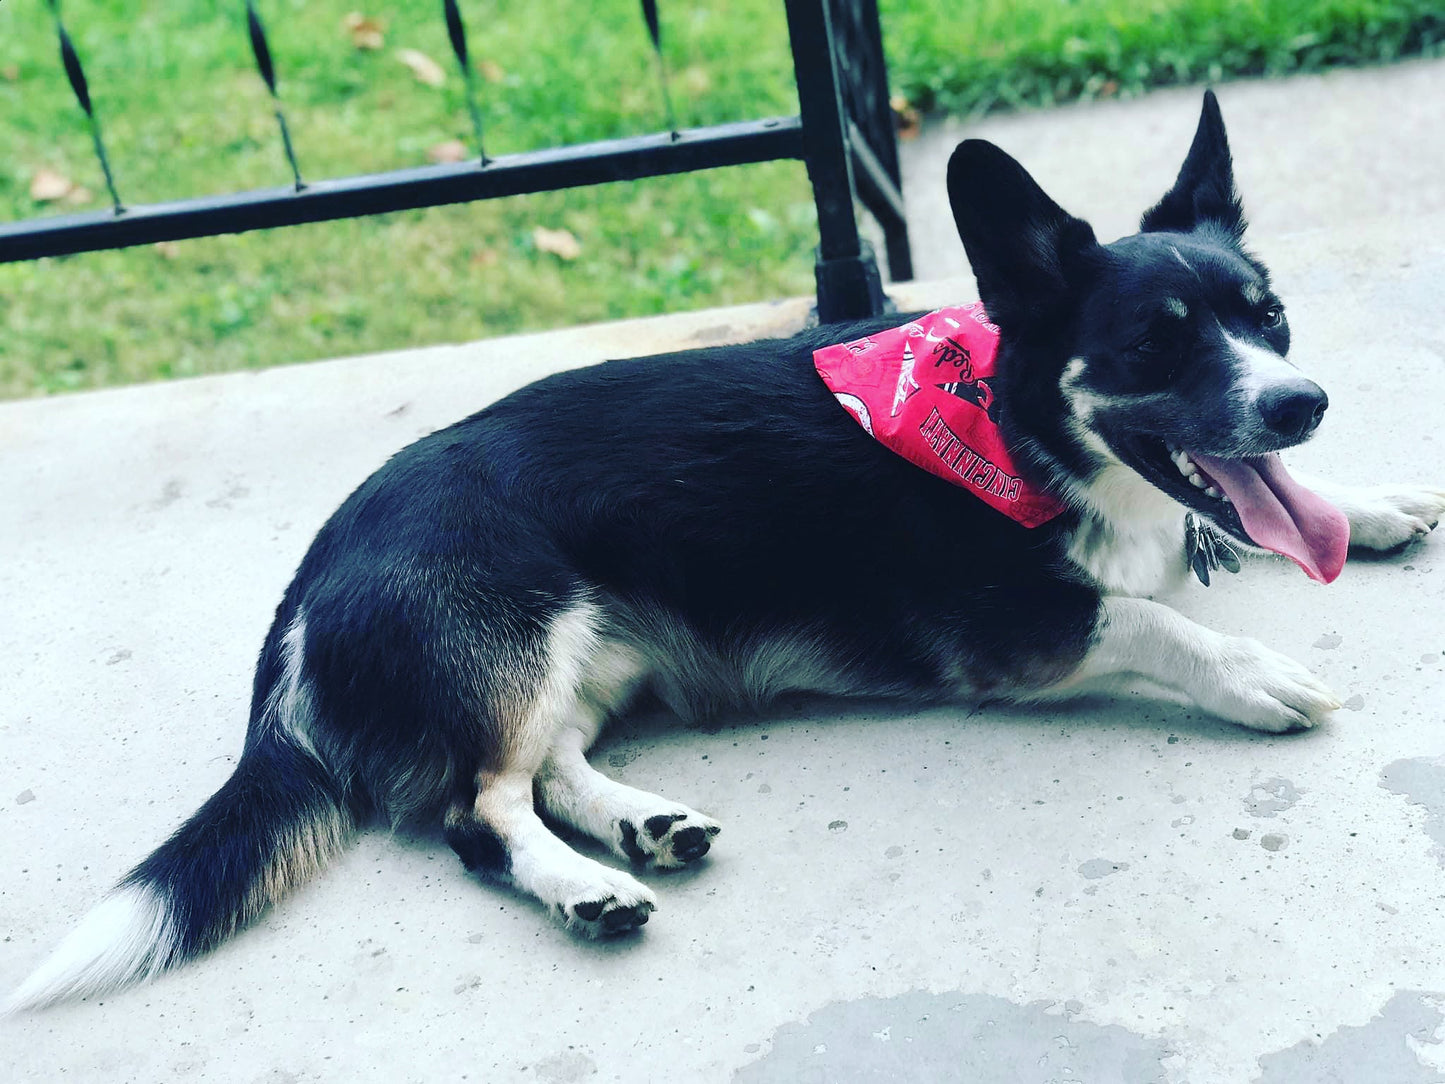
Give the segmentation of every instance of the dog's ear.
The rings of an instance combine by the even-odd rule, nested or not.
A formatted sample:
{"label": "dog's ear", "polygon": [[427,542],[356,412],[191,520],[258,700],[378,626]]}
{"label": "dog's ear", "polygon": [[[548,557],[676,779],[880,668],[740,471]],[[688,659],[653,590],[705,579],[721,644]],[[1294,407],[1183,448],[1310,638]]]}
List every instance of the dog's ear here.
{"label": "dog's ear", "polygon": [[986,141],[974,139],[959,143],[948,165],[947,187],[954,218],[976,278],[981,299],[992,320],[1005,328],[1017,328],[1058,311],[1073,295],[1085,257],[1098,247],[1090,224],[1068,214],[1045,193],[1021,165],[1001,149]]}
{"label": "dog's ear", "polygon": [[1173,187],[1141,220],[1141,231],[1189,232],[1203,222],[1215,222],[1237,239],[1243,235],[1245,228],[1243,209],[1235,188],[1230,154],[1224,124],[1217,99],[1212,90],[1206,90],[1200,120],[1190,149]]}

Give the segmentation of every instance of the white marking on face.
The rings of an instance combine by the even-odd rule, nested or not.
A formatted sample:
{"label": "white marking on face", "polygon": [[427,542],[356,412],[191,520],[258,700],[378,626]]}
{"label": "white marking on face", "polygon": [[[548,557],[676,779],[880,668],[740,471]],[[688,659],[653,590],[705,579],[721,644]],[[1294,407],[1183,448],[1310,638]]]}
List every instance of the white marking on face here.
{"label": "white marking on face", "polygon": [[1170,244],[1169,248],[1174,257],[1188,270],[1197,277],[1199,277],[1198,271],[1189,263],[1176,246]]}
{"label": "white marking on face", "polygon": [[1087,424],[1104,399],[1081,385],[1088,362],[1086,358],[1078,356],[1069,360],[1062,372],[1059,383],[1060,390],[1073,416],[1081,422]]}
{"label": "white marking on face", "polygon": [[1231,334],[1221,327],[1221,333],[1234,355],[1237,378],[1234,383],[1233,396],[1252,405],[1266,389],[1283,383],[1297,384],[1302,376],[1298,367],[1274,351]]}
{"label": "white marking on face", "polygon": [[1184,301],[1178,298],[1172,297],[1165,297],[1164,304],[1167,310],[1174,316],[1180,319],[1186,318],[1188,314],[1188,308]]}
{"label": "white marking on face", "polygon": [[1252,307],[1260,305],[1263,301],[1265,296],[1263,289],[1259,284],[1252,282],[1245,282],[1241,288],[1241,293],[1246,303]]}

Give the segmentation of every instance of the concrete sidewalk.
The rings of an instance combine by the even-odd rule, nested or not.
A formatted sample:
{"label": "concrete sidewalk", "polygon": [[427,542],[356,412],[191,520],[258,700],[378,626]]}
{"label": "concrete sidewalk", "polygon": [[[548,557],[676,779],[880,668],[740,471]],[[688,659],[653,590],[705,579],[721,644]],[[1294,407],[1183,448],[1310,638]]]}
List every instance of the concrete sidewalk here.
{"label": "concrete sidewalk", "polygon": [[[1377,222],[1410,222],[1445,212],[1445,61],[1414,61],[1376,69],[1335,71],[1320,75],[1229,83],[1217,89],[1235,161],[1235,172],[1257,248],[1272,239]],[[900,146],[916,273],[921,280],[968,273],[968,266],[954,232],[943,181],[948,157],[959,140],[975,136],[996,142],[1023,163],[1045,190],[1068,211],[1089,220],[1104,242],[1135,231],[1142,212],[1160,198],[1176,176],[1197,124],[1202,97],[1199,87],[1157,91],[1137,100],[1093,103],[967,121],[953,118],[926,123],[920,136]],[[1264,253],[1272,262],[1281,259],[1277,246]]]}
{"label": "concrete sidewalk", "polygon": [[[0,1081],[701,1081],[1238,1082],[1445,1081],[1445,538],[1394,558],[1355,564],[1326,589],[1279,561],[1186,593],[1176,604],[1221,632],[1252,634],[1312,666],[1347,702],[1320,731],[1281,739],[1249,734],[1168,704],[1128,696],[1044,711],[926,711],[790,703],[764,719],[728,719],[702,733],[646,717],[617,726],[594,756],[615,777],[702,808],[725,824],[711,857],[696,871],[651,878],[662,907],[640,937],[606,945],[577,943],[529,901],[471,880],[439,838],[368,833],[320,878],[204,961],[113,998],[0,1021]],[[614,356],[785,332],[802,324],[807,303],[786,302],[0,406],[0,988],[13,987],[112,883],[220,785],[240,749],[254,657],[279,596],[317,526],[394,449],[544,373]],[[1289,305],[1297,358],[1332,394],[1324,432],[1291,462],[1347,480],[1445,481],[1445,219],[1438,145],[1445,66],[1438,63],[1221,89],[1255,241]],[[1193,130],[1198,92],[994,120],[975,127],[1018,155],[1069,209],[1118,234],[1169,184]],[[946,274],[929,241],[961,266],[948,219],[914,229],[924,273]],[[909,199],[924,214],[943,186],[918,143],[910,147]],[[967,281],[900,287],[905,308],[972,299]],[[1353,104],[1388,101],[1361,123]]]}

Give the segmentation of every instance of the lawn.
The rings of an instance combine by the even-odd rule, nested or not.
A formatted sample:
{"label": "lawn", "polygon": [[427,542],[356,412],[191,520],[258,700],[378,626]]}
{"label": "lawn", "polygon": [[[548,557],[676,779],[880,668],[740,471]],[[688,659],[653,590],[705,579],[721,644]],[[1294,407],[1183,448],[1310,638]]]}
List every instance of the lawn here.
{"label": "lawn", "polygon": [[[0,267],[0,396],[17,396],[251,367],[808,292],[812,285],[813,208],[800,164],[768,165]],[[1136,91],[1158,83],[1292,70],[1438,50],[1445,31],[1440,0],[1026,0],[882,0],[894,87],[924,106],[972,110]],[[67,0],[63,14],[88,73],[123,199],[136,203],[283,183],[288,179],[268,98],[248,54],[242,4],[178,0],[138,6],[117,0]],[[260,0],[303,173],[316,178],[418,164],[470,131],[459,80],[452,65],[438,0]],[[487,5],[461,0],[480,83],[488,150],[493,154],[659,129],[663,114],[645,31],[634,0],[549,0]],[[52,19],[40,0],[0,0],[0,220],[105,205],[84,122],[59,67]],[[780,0],[660,4],[678,118],[693,126],[796,110],[784,17]],[[442,66],[442,84],[424,81],[399,56],[410,49]],[[354,10],[381,24],[363,49],[345,20]],[[551,252],[538,228],[568,231],[577,246]]]}

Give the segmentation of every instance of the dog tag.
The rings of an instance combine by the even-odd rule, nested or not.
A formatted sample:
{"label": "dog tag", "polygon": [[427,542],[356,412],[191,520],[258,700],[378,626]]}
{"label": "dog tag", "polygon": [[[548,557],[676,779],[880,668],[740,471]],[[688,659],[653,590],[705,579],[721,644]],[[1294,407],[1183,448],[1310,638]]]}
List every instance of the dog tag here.
{"label": "dog tag", "polygon": [[1185,515],[1185,555],[1195,575],[1204,586],[1210,586],[1210,571],[1222,568],[1234,575],[1241,570],[1241,564],[1231,542],[1208,523],[1198,521],[1192,512]]}

